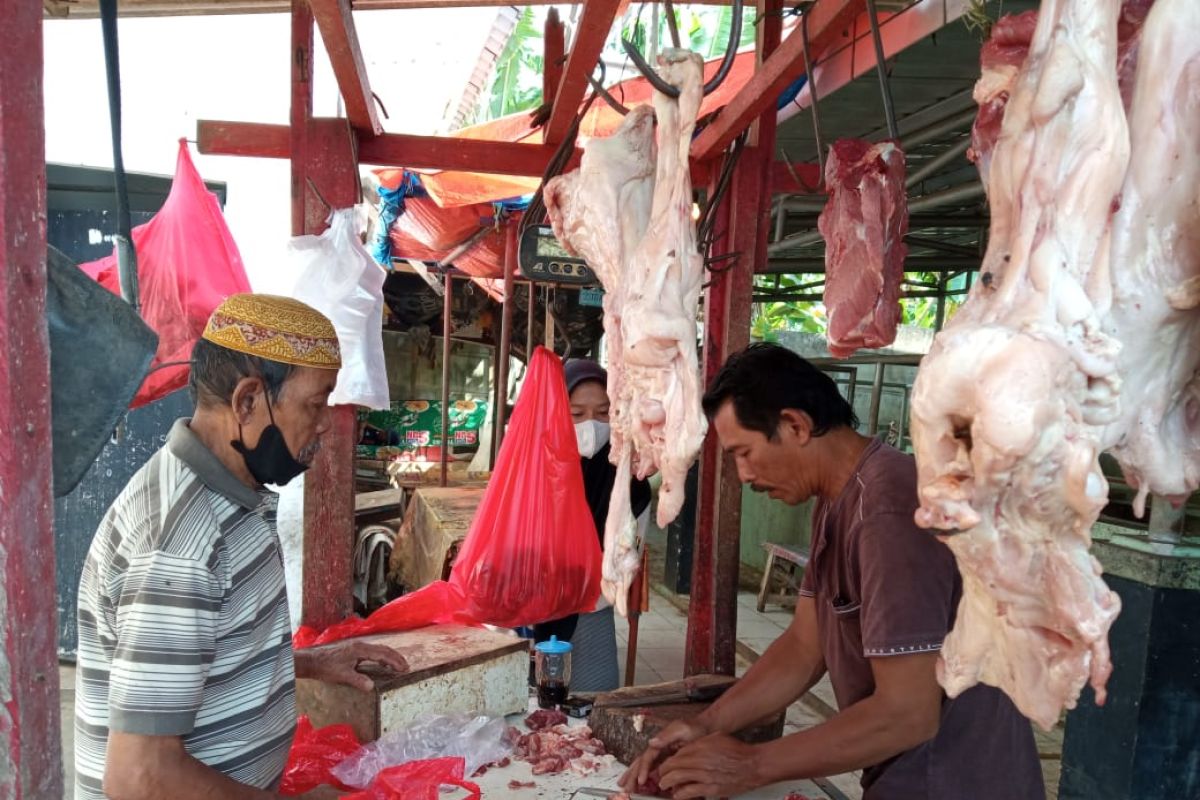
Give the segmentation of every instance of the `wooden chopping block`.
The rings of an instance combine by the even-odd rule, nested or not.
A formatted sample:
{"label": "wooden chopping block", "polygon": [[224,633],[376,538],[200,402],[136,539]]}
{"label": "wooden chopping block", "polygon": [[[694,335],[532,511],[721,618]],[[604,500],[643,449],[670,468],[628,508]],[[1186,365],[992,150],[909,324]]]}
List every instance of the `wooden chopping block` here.
{"label": "wooden chopping block", "polygon": [[526,712],[528,705],[529,650],[527,640],[479,628],[451,625],[438,625],[404,632],[363,637],[363,641],[389,646],[404,656],[410,667],[409,673],[369,672],[376,686],[369,692],[315,680],[297,679],[296,686],[297,712],[308,715],[315,727],[338,723],[350,724],[361,742],[373,741],[391,731],[406,728],[422,715],[464,713],[497,716]]}
{"label": "wooden chopping block", "polygon": [[[698,688],[730,687],[737,679],[726,676],[695,676],[686,680],[641,687],[631,687],[597,697],[589,718],[593,735],[604,743],[606,750],[626,766],[645,750],[650,740],[671,722],[693,718],[709,707],[712,702],[671,699],[696,693]],[[781,711],[735,734],[737,738],[748,743],[761,743],[779,738],[783,732],[785,712]],[[637,730],[634,718],[642,716],[641,731]],[[639,696],[647,701],[640,706],[631,702]]]}

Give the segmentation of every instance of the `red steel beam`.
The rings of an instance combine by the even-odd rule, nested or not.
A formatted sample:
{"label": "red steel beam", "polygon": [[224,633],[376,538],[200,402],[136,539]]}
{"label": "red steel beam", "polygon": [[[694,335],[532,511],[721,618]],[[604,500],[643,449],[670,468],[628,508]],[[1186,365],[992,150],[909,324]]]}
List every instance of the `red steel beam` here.
{"label": "red steel beam", "polygon": [[545,127],[545,140],[550,144],[559,144],[564,140],[588,87],[588,77],[595,67],[621,5],[620,0],[589,0],[584,6],[564,72],[558,86],[551,115]]}
{"label": "red steel beam", "polygon": [[370,136],[378,135],[383,132],[369,82],[351,11],[351,0],[309,0],[315,22],[319,28],[346,106],[347,116],[356,129]]}
{"label": "red steel beam", "polygon": [[[721,451],[715,432],[711,428],[702,448],[701,455],[685,672],[689,675],[707,672],[733,675],[735,668],[737,601],[740,565],[741,483],[732,459]],[[753,281],[756,265],[765,265],[775,133],[776,110],[773,105],[762,113],[755,131],[757,142],[744,150],[735,169],[728,199],[722,206],[723,233],[714,246],[714,253],[737,252],[742,253],[732,268],[713,275],[705,297],[705,339],[702,363],[706,387],[714,378],[728,357],[749,344]],[[763,20],[759,46],[762,53],[769,54],[779,45],[782,0],[759,0],[759,18]]]}
{"label": "red steel beam", "polygon": [[62,782],[54,536],[52,522],[52,495],[49,348],[46,321],[46,198],[43,96],[42,5],[16,2],[5,10],[6,34],[21,46],[0,48],[0,683],[0,799],[29,800],[63,797]]}
{"label": "red steel beam", "polygon": [[[725,149],[744,129],[769,110],[773,111],[778,98],[786,88],[804,74],[803,42],[799,25],[782,45],[763,61],[753,76],[730,103],[724,107],[716,119],[693,141],[692,157],[702,161],[713,158]],[[814,57],[828,49],[850,33],[849,28],[864,7],[864,0],[819,0],[809,12],[809,48]]]}

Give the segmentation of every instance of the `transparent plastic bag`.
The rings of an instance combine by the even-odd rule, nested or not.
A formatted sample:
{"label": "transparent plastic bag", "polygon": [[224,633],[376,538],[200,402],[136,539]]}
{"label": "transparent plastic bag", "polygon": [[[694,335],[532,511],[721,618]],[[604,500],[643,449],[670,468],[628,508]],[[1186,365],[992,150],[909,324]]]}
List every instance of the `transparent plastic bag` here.
{"label": "transparent plastic bag", "polygon": [[288,242],[286,268],[297,277],[291,296],[319,310],[329,318],[337,331],[343,363],[335,389],[329,400],[330,405],[359,405],[381,410],[391,408],[382,340],[383,286],[387,274],[361,244],[360,235],[365,226],[365,214],[356,207],[332,211],[326,231],[320,235],[295,237]]}
{"label": "transparent plastic bag", "polygon": [[513,745],[506,735],[508,727],[503,718],[457,714],[424,717],[406,729],[392,732],[365,746],[339,763],[331,773],[345,785],[358,788],[368,787],[383,770],[413,761],[460,757],[464,762],[464,776],[471,778],[480,767],[497,762],[511,754]]}

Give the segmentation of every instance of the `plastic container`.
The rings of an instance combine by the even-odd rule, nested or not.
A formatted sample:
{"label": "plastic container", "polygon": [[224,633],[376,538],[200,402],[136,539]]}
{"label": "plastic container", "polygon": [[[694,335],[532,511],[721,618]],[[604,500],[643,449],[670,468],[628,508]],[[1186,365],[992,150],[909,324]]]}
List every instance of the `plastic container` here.
{"label": "plastic container", "polygon": [[554,709],[566,700],[569,694],[572,665],[572,645],[568,642],[559,641],[555,635],[548,640],[535,645],[536,660],[535,675],[539,708]]}

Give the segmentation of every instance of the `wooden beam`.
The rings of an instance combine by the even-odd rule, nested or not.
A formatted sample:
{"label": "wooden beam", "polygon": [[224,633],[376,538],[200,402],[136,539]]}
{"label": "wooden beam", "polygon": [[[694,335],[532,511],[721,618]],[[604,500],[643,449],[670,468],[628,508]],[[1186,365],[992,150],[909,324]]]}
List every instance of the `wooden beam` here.
{"label": "wooden beam", "polygon": [[[290,8],[290,0],[120,0],[119,9],[120,17],[156,17],[274,13],[287,13]],[[374,10],[456,8],[471,7],[500,7],[513,5],[511,0],[355,0],[352,4],[355,11]],[[98,0],[44,0],[45,18],[91,19],[99,17]],[[560,0],[527,0],[523,5],[539,6],[561,4]],[[730,0],[697,0],[697,4],[712,6],[729,5]]]}
{"label": "wooden beam", "polygon": [[[331,408],[331,428],[323,435],[321,448],[305,477],[304,506],[302,622],[320,628],[341,620],[353,612],[353,550],[355,538],[355,481],[354,456],[357,432],[356,410],[348,405]],[[320,234],[330,210],[325,203],[339,209],[358,203],[360,190],[357,164],[354,155],[355,137],[346,119],[312,119],[311,60],[314,16],[305,0],[292,0],[292,127],[281,126],[284,152],[292,156],[293,234]]]}
{"label": "wooden beam", "polygon": [[54,533],[52,523],[52,473],[49,353],[46,313],[46,190],[43,97],[43,14],[38,4],[17,3],[5,8],[6,34],[21,46],[0,49],[0,442],[0,617],[0,800],[33,800],[63,797],[61,753]]}
{"label": "wooden beam", "polygon": [[351,0],[309,0],[315,21],[318,26],[344,101],[348,118],[356,129],[370,136],[378,135],[383,131],[369,82],[351,11]]}
{"label": "wooden beam", "polygon": [[594,69],[607,39],[621,4],[620,0],[590,0],[584,6],[583,13],[575,33],[567,63],[555,95],[553,110],[545,128],[545,140],[551,144],[561,143],[565,138],[589,85],[588,77]]}
{"label": "wooden beam", "polygon": [[[716,119],[693,142],[692,157],[701,161],[712,159],[721,152],[746,128],[768,110],[774,110],[778,99],[785,89],[804,74],[803,38],[798,25],[782,45],[765,60],[731,103],[724,107]],[[864,0],[819,0],[809,13],[809,48],[814,58],[851,33],[849,27],[864,7]]]}
{"label": "wooden beam", "polygon": [[[418,169],[432,169],[515,175],[540,176],[557,148],[546,145],[399,134],[384,134],[371,138],[360,139],[359,158],[362,163]],[[198,151],[205,154],[282,158],[290,158],[289,126],[267,124],[201,120],[197,124]],[[576,152],[575,161],[582,153]]]}

